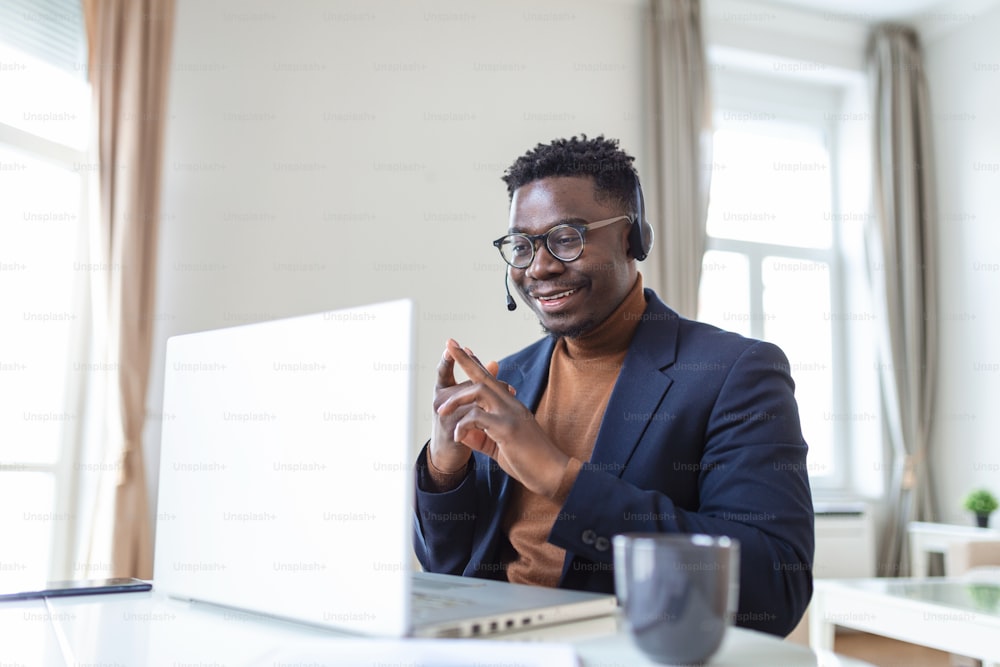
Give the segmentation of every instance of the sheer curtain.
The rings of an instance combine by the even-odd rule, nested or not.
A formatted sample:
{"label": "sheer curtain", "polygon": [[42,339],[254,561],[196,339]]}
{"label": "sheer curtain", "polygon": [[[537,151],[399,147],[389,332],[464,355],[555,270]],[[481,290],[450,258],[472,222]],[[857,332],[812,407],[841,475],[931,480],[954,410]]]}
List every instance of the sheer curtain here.
{"label": "sheer curtain", "polygon": [[654,215],[650,216],[655,241],[651,254],[655,259],[655,269],[650,271],[661,278],[652,284],[670,306],[686,317],[697,316],[699,282],[706,243],[705,233],[710,180],[711,142],[711,115],[706,60],[701,27],[700,0],[652,0],[652,95],[654,151],[653,182],[643,183],[647,201],[653,204]]}
{"label": "sheer curtain", "polygon": [[150,362],[165,106],[174,10],[174,0],[82,0],[89,52],[88,72],[93,94],[95,163],[98,176],[91,214],[88,264],[101,269],[88,272],[89,284],[87,309],[89,365],[108,372],[88,374],[85,391],[82,459],[99,462],[78,467],[80,471],[76,545],[78,569],[94,575],[152,577],[152,544],[143,461],[142,435]]}
{"label": "sheer curtain", "polygon": [[879,574],[908,574],[906,527],[911,520],[933,520],[934,513],[928,451],[937,363],[937,329],[936,264],[933,235],[937,216],[932,164],[928,96],[919,41],[912,28],[884,24],[872,30],[868,58],[872,88],[874,133],[874,217],[867,231],[870,276],[880,333],[879,348],[880,390],[888,448],[890,476],[888,520],[883,538]]}

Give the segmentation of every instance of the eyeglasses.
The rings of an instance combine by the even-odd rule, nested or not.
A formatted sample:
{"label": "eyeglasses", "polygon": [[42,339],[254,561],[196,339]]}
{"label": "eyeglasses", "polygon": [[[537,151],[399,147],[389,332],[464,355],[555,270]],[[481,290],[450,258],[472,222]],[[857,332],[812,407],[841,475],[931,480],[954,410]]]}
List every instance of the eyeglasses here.
{"label": "eyeglasses", "polygon": [[521,233],[508,234],[494,241],[493,245],[497,248],[505,262],[514,268],[523,269],[531,265],[535,255],[537,242],[542,241],[552,256],[563,262],[572,262],[582,255],[585,245],[585,232],[608,226],[621,220],[631,221],[630,217],[625,215],[585,224],[566,223],[558,225],[541,234],[533,235]]}

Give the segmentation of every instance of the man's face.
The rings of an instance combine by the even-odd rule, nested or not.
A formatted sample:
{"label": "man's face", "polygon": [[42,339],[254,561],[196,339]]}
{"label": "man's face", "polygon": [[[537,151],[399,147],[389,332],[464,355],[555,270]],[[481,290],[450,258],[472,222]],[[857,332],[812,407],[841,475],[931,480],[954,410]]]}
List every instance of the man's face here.
{"label": "man's face", "polygon": [[[622,302],[637,278],[635,262],[627,254],[629,222],[622,221],[600,229],[586,232],[584,252],[577,260],[565,263],[553,257],[543,243],[539,243],[531,265],[524,269],[510,269],[510,275],[524,301],[536,312],[543,328],[550,333],[571,338],[583,335],[604,321]],[[597,201],[593,178],[586,176],[540,178],[514,191],[510,212],[510,232],[542,234],[558,224],[594,222],[629,213],[611,200]]]}

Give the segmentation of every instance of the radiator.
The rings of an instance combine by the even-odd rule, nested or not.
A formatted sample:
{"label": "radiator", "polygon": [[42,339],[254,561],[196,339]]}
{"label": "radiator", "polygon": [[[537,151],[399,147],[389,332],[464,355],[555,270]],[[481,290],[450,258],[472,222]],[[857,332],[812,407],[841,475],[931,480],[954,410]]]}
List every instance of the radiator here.
{"label": "radiator", "polygon": [[876,568],[874,516],[866,503],[814,503],[816,548],[813,568],[814,578],[841,578],[874,577]]}

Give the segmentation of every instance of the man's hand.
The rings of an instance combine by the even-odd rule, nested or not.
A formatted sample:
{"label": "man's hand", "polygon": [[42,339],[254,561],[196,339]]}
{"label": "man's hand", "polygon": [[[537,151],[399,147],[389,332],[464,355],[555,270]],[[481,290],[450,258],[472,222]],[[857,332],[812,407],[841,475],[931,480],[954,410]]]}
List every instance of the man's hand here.
{"label": "man's hand", "polygon": [[[537,494],[552,498],[558,488],[570,459],[552,443],[529,410],[514,397],[513,388],[495,377],[498,367],[494,361],[484,366],[468,348],[463,349],[453,340],[449,340],[442,360],[438,367],[438,382],[435,394],[434,406],[437,417],[434,424],[431,454],[435,468],[447,471],[458,469],[468,460],[469,448],[482,452],[494,459],[509,474]],[[456,362],[470,379],[457,385],[453,373]],[[464,458],[459,454],[464,450]]]}
{"label": "man's hand", "polygon": [[[454,394],[469,382],[457,385],[454,373],[455,360],[450,350],[450,346],[453,341],[449,340],[437,368],[437,380],[433,399],[434,417],[432,424],[432,433],[428,455],[431,465],[442,472],[451,473],[460,471],[467,463],[471,453],[470,448],[454,439],[455,428],[460,417],[455,415],[441,416],[440,407]],[[497,365],[493,362],[493,374]]]}
{"label": "man's hand", "polygon": [[[462,356],[468,356],[454,340],[449,340],[437,369],[437,379],[433,404],[434,410],[430,455],[433,467],[446,473],[457,472],[463,468],[471,455],[470,448],[480,450],[485,446],[488,438],[485,433],[470,434],[465,444],[454,439],[455,429],[460,418],[465,414],[465,410],[443,417],[439,412],[440,407],[454,394],[461,389],[470,385],[471,380],[458,385],[454,373],[455,357],[452,350],[457,350]],[[498,364],[492,361],[483,366],[489,376],[494,377],[498,371]],[[515,393],[514,388],[499,382],[506,387],[511,394]]]}

